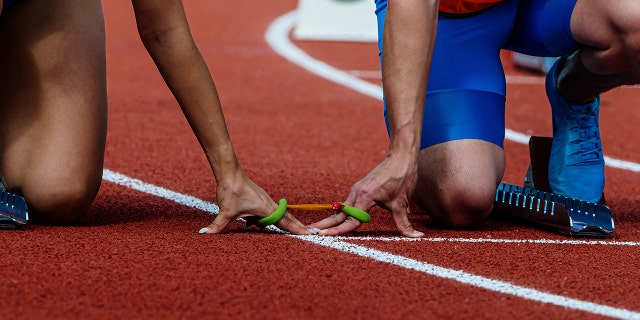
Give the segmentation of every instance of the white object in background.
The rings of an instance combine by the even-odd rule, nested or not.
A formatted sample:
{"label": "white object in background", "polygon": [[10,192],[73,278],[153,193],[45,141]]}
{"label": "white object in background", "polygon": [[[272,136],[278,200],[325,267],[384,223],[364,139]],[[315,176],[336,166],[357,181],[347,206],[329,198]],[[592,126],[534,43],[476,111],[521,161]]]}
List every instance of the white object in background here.
{"label": "white object in background", "polygon": [[313,40],[336,41],[365,42],[377,42],[377,22],[375,12],[375,3],[371,0],[299,0],[297,22],[293,32],[293,38],[297,40]]}
{"label": "white object in background", "polygon": [[532,56],[515,52],[512,52],[512,59],[516,66],[534,71],[541,72],[546,74],[553,65],[557,59],[557,57],[542,57]]}

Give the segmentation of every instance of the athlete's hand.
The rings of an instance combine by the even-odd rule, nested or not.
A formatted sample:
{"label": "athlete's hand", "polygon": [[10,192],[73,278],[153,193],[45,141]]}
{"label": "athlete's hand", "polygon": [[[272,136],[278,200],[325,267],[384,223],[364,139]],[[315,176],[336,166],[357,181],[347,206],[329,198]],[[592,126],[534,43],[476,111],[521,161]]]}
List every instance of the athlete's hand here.
{"label": "athlete's hand", "polygon": [[[415,160],[402,155],[389,156],[361,180],[353,185],[344,204],[359,208],[366,212],[376,204],[391,211],[395,225],[402,235],[408,237],[421,237],[425,234],[415,230],[411,225],[408,218],[410,196],[415,188],[417,177],[417,164]],[[308,226],[308,227],[321,229],[319,235],[341,235],[357,229],[362,223],[356,219],[341,212],[332,216]]]}
{"label": "athlete's hand", "polygon": [[[261,187],[256,184],[243,173],[239,172],[232,178],[226,178],[218,181],[217,192],[217,203],[220,210],[212,223],[207,227],[201,229],[200,233],[212,234],[221,233],[230,222],[236,219],[246,217],[246,219],[253,217],[261,218],[270,215],[278,206]],[[276,224],[277,227],[295,234],[304,235],[313,234],[305,226],[290,213],[286,212],[284,216]]]}

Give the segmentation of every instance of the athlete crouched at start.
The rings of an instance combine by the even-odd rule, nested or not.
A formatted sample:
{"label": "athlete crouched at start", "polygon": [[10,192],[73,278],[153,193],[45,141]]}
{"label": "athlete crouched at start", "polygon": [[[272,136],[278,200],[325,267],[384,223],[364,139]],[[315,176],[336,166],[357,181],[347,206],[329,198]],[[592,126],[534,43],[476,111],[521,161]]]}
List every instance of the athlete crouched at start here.
{"label": "athlete crouched at start", "polygon": [[[9,49],[0,51],[0,184],[2,195],[17,194],[27,200],[30,221],[43,224],[71,224],[88,210],[101,185],[106,138],[107,112],[105,34],[101,0],[5,0],[0,18],[0,47]],[[193,40],[181,0],[158,1],[154,0],[132,0],[139,34],[144,45],[174,95],[206,155],[217,183],[216,196],[221,211],[209,226],[201,229],[200,233],[221,233],[232,220],[245,216],[266,217],[278,207],[265,191],[246,176],[239,163],[229,137],[216,88],[204,60]],[[287,211],[276,225],[285,230],[298,234],[311,234],[308,229]],[[0,225],[4,222],[0,210]]]}
{"label": "athlete crouched at start", "polygon": [[[496,189],[505,171],[505,154],[503,149],[506,84],[499,51],[507,49],[529,55],[561,57],[547,74],[547,93],[552,111],[553,143],[549,169],[549,182],[554,193],[595,203],[601,199],[604,187],[604,163],[598,122],[600,94],[617,86],[640,83],[640,5],[634,0],[491,0],[375,0],[385,101],[385,115],[390,138],[389,152],[386,158],[365,177],[354,185],[344,203],[366,210],[377,204],[391,210],[397,228],[404,236],[417,237],[424,235],[412,227],[407,217],[409,200],[413,198],[441,225],[452,228],[466,228],[476,226],[487,218],[492,210]],[[310,225],[323,229],[321,234],[330,235],[342,234],[357,229],[359,222],[342,215]]]}

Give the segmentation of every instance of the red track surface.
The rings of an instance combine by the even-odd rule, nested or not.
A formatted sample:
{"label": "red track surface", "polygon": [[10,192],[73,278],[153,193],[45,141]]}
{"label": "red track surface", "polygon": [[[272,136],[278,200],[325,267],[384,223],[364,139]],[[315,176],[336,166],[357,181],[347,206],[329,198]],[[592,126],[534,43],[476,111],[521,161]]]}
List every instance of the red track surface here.
{"label": "red track surface", "polygon": [[[412,216],[413,223],[430,238],[412,242],[399,238],[388,214],[378,209],[372,211],[372,221],[351,235],[375,238],[302,238],[244,230],[235,222],[227,235],[203,236],[196,232],[211,221],[211,214],[110,181],[116,173],[213,203],[215,184],[205,159],[180,111],[138,39],[130,2],[104,1],[107,26],[110,114],[106,164],[108,176],[90,213],[76,227],[31,227],[22,231],[0,232],[3,284],[0,288],[0,319],[106,319],[245,318],[268,319],[443,318],[596,319],[605,314],[626,318],[640,317],[640,182],[640,173],[607,167],[607,199],[616,219],[616,232],[603,242],[587,239],[573,239],[542,230],[491,220],[476,231],[457,232],[435,229],[425,215]],[[319,77],[281,58],[264,40],[265,31],[276,18],[296,8],[296,0],[260,2],[247,0],[225,1],[185,0],[194,35],[218,85],[234,144],[246,172],[275,198],[285,197],[292,203],[328,203],[345,198],[351,184],[368,172],[385,155],[386,135],[381,112],[381,102]],[[640,122],[640,109],[634,104],[640,97],[640,88],[620,88],[604,95],[601,123],[606,156],[640,163],[636,123]],[[509,84],[507,122],[509,129],[529,135],[549,135],[550,125],[541,77],[521,72],[507,65],[509,76],[523,75],[539,84]],[[312,56],[342,70],[379,70],[376,44],[300,42],[295,44]],[[529,161],[526,145],[507,140],[508,164],[505,181],[520,184]],[[323,213],[297,214],[305,223],[318,219]],[[507,284],[530,290],[518,297]],[[539,301],[546,293],[553,294],[547,304]]]}

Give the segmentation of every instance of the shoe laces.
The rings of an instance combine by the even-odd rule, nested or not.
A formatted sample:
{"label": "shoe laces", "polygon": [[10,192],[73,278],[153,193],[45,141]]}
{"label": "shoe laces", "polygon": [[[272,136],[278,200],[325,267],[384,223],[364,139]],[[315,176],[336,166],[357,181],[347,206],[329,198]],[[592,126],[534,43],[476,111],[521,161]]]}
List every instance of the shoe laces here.
{"label": "shoe laces", "polygon": [[600,133],[598,125],[598,114],[596,110],[597,105],[591,104],[590,105],[570,106],[572,111],[568,116],[568,120],[575,120],[575,126],[570,130],[576,133],[578,138],[570,142],[573,144],[579,144],[579,150],[573,153],[573,155],[578,156],[580,160],[573,165],[587,165],[598,164],[603,161]]}

